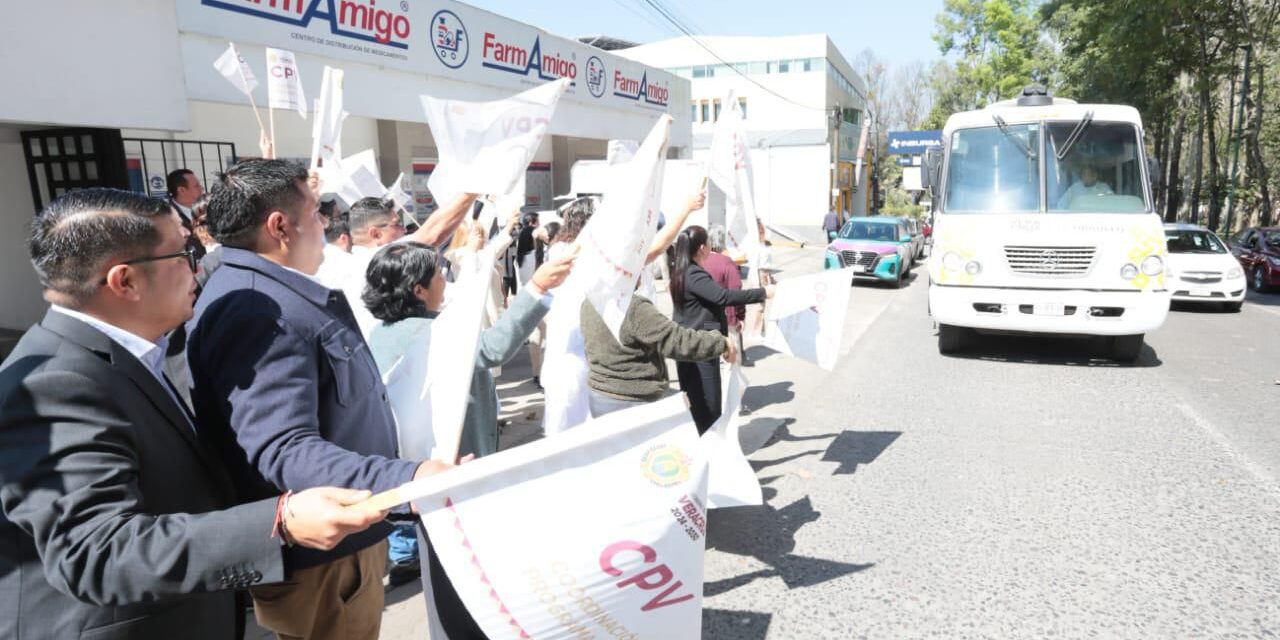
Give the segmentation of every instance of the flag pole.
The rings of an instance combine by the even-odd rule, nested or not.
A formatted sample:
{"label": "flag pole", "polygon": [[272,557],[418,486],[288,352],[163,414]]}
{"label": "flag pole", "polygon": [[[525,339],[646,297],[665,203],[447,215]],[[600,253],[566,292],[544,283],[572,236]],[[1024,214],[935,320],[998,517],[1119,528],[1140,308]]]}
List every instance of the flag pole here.
{"label": "flag pole", "polygon": [[268,110],[269,114],[270,137],[271,143],[272,155],[275,156],[275,127],[274,108],[269,104]]}

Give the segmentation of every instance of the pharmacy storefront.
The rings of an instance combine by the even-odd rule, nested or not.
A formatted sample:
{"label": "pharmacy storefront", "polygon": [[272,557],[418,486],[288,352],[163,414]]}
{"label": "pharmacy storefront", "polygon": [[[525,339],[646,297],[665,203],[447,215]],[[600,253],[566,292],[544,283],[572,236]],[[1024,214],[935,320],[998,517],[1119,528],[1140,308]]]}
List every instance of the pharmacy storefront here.
{"label": "pharmacy storefront", "polygon": [[[384,184],[404,173],[417,218],[427,215],[435,205],[424,185],[439,159],[425,119],[420,95],[477,101],[500,99],[560,77],[572,82],[528,171],[526,202],[530,208],[550,208],[552,196],[568,191],[571,166],[579,159],[604,159],[609,139],[642,139],[660,115],[674,117],[670,143],[672,157],[690,156],[689,82],[671,74],[461,3],[444,0],[137,0],[121,3],[84,3],[72,0],[20,4],[20,17],[0,26],[0,81],[11,87],[30,87],[0,103],[0,186],[9,187],[0,197],[0,284],[20,297],[17,307],[0,314],[0,328],[24,329],[44,312],[21,240],[34,209],[69,189],[103,184],[160,194],[166,173],[181,166],[192,169],[205,184],[234,159],[260,156],[258,115],[275,136],[277,158],[310,159],[313,117],[280,109],[268,114],[266,47],[295,52],[306,104],[319,97],[325,65],[344,70],[343,154],[372,149]],[[246,96],[225,80],[212,65],[232,41],[261,82],[253,94],[258,117]],[[46,35],[20,25],[45,23],[51,19],[62,25],[59,41],[67,44],[41,57],[31,53],[50,51]]]}

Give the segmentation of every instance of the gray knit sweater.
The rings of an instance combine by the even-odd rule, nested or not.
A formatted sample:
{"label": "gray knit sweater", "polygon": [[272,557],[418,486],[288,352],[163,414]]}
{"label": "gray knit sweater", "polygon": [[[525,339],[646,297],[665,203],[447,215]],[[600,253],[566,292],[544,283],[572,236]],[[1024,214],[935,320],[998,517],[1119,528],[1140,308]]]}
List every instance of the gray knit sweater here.
{"label": "gray knit sweater", "polygon": [[678,326],[659,311],[651,301],[641,296],[633,295],[620,332],[621,342],[613,337],[603,319],[589,301],[584,301],[581,310],[581,327],[589,369],[588,385],[592,390],[616,398],[640,401],[661,399],[668,392],[668,378],[664,357],[682,361],[711,361],[723,354],[726,346],[724,337],[716,331],[699,331]]}

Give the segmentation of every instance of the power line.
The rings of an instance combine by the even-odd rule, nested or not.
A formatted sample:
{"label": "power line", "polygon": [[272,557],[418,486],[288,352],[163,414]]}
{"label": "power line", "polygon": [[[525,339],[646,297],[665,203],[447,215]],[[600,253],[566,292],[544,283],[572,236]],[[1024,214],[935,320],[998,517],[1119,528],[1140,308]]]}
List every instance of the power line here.
{"label": "power line", "polygon": [[708,53],[727,67],[753,84],[770,94],[784,101],[805,109],[827,112],[831,110],[825,107],[817,107],[800,103],[762,84],[726,60],[704,43],[661,5],[655,0],[642,0],[661,16],[673,25],[681,32],[692,40]]}

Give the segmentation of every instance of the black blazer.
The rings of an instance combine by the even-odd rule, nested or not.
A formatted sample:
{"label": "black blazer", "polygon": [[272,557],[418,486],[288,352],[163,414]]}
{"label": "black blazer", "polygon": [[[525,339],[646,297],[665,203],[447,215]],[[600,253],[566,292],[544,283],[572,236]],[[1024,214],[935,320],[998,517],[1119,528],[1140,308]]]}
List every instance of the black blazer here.
{"label": "black blazer", "polygon": [[268,537],[276,514],[274,498],[221,511],[234,503],[234,488],[222,465],[192,430],[180,407],[139,360],[94,327],[51,310],[40,323],[29,330],[0,368],[0,637],[22,640],[41,638],[194,638],[228,640],[236,636],[244,613],[231,589],[285,579],[280,541]]}
{"label": "black blazer", "polygon": [[764,302],[767,293],[764,288],[733,290],[726,289],[717,284],[708,272],[696,264],[690,264],[684,275],[684,293],[683,300],[674,302],[674,321],[681,326],[701,330],[718,330],[722,335],[727,335],[727,322],[725,314],[725,307]]}

